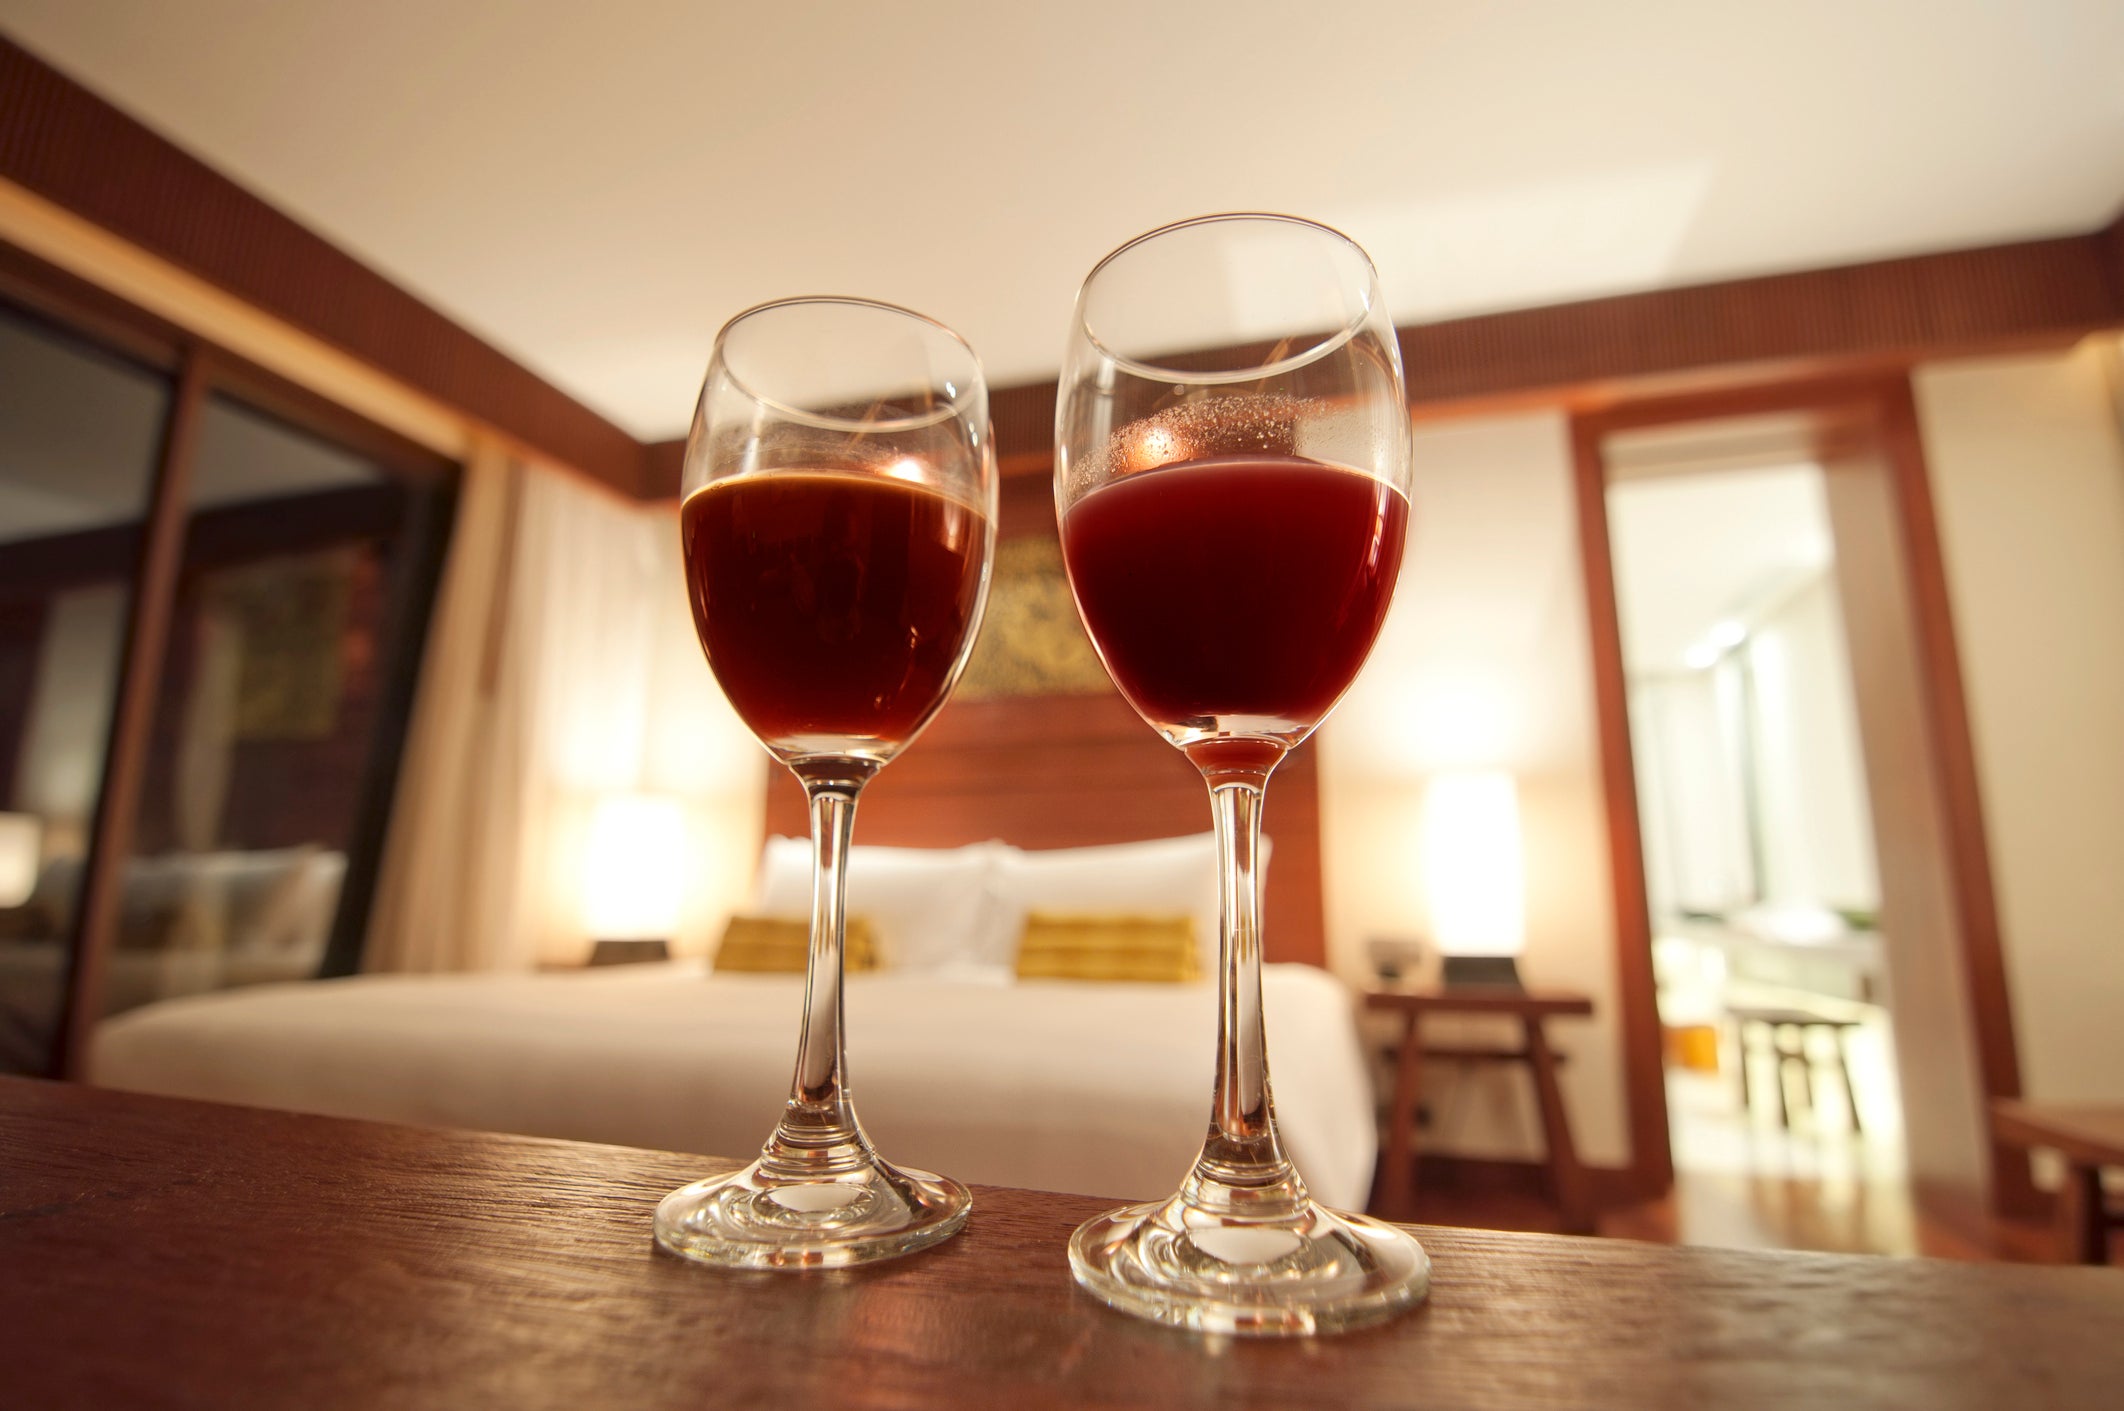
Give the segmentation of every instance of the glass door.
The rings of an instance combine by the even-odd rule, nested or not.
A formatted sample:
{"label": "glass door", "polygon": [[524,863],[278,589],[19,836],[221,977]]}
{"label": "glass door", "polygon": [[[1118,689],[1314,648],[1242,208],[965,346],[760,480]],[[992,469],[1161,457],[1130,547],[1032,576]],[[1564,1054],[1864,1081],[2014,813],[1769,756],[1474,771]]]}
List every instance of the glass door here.
{"label": "glass door", "polygon": [[99,799],[124,646],[132,579],[174,385],[167,371],[121,355],[0,304],[0,1073],[47,1072],[64,1004],[90,834]]}
{"label": "glass door", "polygon": [[350,864],[371,854],[393,770],[404,685],[419,651],[442,485],[218,390],[207,397],[186,496],[184,538],[115,932],[104,966],[101,1012],[108,1015],[177,996],[252,984],[315,978],[325,966],[342,916],[350,921],[340,947],[357,961],[368,868],[349,886]]}
{"label": "glass door", "polygon": [[0,246],[0,1073],[79,1074],[99,1019],[149,1003],[239,985],[355,971],[456,491],[456,465]]}

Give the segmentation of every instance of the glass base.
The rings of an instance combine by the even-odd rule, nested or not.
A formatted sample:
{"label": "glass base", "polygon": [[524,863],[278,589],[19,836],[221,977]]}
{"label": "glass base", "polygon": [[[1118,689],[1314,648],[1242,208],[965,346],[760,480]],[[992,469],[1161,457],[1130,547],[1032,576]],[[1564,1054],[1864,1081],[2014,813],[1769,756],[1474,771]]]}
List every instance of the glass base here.
{"label": "glass base", "polygon": [[1248,1336],[1304,1336],[1352,1329],[1383,1321],[1423,1300],[1428,1290],[1430,1258],[1408,1232],[1368,1217],[1339,1214],[1306,1199],[1295,1215],[1266,1220],[1242,1220],[1203,1210],[1178,1195],[1168,1201],[1118,1209],[1080,1226],[1070,1240],[1069,1255],[1076,1282],[1111,1307],[1142,1318],[1211,1333]]}
{"label": "glass base", "polygon": [[965,1224],[972,1206],[971,1194],[958,1182],[926,1172],[896,1168],[874,1159],[852,1171],[822,1180],[783,1180],[765,1174],[759,1161],[731,1175],[704,1179],[669,1193],[658,1205],[654,1223],[656,1242],[673,1253],[708,1264],[748,1269],[812,1269],[841,1267],[892,1258],[947,1240]]}

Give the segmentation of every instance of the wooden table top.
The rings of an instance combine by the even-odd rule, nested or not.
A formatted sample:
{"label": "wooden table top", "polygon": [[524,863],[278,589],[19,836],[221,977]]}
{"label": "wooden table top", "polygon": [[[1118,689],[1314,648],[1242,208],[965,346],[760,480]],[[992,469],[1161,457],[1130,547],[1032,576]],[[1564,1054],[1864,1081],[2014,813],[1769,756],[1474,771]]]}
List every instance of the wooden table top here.
{"label": "wooden table top", "polygon": [[1391,1324],[1336,1338],[1291,1342],[1208,1339],[1122,1317],[1075,1290],[1064,1263],[1068,1231],[1106,1201],[981,1187],[967,1231],[937,1250],[861,1270],[805,1275],[715,1272],[656,1252],[649,1235],[652,1205],[668,1188],[730,1163],[620,1148],[366,1123],[157,1099],[10,1078],[0,1081],[0,1394],[8,1407],[505,1407],[1170,1408],[1807,1408],[2113,1408],[2117,1403],[2124,1280],[2116,1271],[1690,1249],[1557,1237],[1429,1229],[1435,1288],[1428,1306]]}
{"label": "wooden table top", "polygon": [[1367,1008],[1400,1011],[1506,1014],[1523,1017],[1586,1016],[1595,1012],[1590,997],[1568,991],[1522,990],[1504,986],[1428,987],[1405,988],[1385,987],[1368,990],[1363,997]]}
{"label": "wooden table top", "polygon": [[1999,1139],[2021,1147],[2045,1147],[2057,1150],[2073,1160],[2093,1164],[2124,1166],[2124,1107],[2113,1105],[2044,1104],[2012,1099],[1996,1099],[1992,1104],[1995,1130]]}

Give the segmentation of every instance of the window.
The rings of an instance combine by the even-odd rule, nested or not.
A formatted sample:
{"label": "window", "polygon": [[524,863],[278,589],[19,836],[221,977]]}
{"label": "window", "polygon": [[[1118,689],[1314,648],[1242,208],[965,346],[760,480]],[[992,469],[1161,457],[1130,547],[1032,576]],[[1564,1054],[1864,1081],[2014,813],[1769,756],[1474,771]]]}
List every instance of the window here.
{"label": "window", "polygon": [[102,307],[75,312],[25,261],[9,257],[0,294],[26,294],[38,312],[0,300],[0,1072],[62,1072],[78,1063],[85,1029],[98,1017],[176,995],[358,969],[362,935],[455,488],[455,466],[211,350],[180,348],[167,332]]}
{"label": "window", "polygon": [[130,580],[173,388],[167,373],[124,358],[0,305],[0,1072],[45,1072],[63,1008],[73,935],[122,660]]}

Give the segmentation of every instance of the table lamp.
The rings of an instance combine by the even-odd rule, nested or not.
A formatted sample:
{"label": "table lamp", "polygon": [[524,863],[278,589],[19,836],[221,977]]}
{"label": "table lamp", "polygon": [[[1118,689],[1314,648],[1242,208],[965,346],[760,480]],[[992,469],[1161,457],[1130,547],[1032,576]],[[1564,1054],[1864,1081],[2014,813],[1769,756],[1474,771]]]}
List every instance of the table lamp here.
{"label": "table lamp", "polygon": [[592,812],[584,858],[584,922],[595,943],[589,963],[599,965],[665,958],[678,924],[685,865],[685,817],[678,798],[640,793],[616,793],[599,798]]}
{"label": "table lamp", "polygon": [[1422,805],[1421,842],[1433,941],[1442,956],[1443,984],[1520,986],[1516,959],[1525,947],[1524,869],[1520,817],[1515,781],[1503,771],[1451,771],[1431,778]]}
{"label": "table lamp", "polygon": [[42,822],[34,815],[18,813],[0,813],[0,908],[15,908],[24,905],[34,893],[39,871]]}

